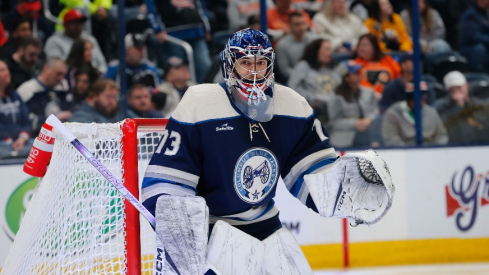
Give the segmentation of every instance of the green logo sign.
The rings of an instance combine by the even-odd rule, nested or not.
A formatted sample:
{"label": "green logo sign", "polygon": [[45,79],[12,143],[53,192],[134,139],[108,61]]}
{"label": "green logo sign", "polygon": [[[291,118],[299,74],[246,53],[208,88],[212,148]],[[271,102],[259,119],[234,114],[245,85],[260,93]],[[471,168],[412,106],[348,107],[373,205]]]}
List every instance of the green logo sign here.
{"label": "green logo sign", "polygon": [[34,177],[27,180],[20,184],[12,193],[6,204],[4,216],[5,218],[4,229],[11,240],[13,240],[19,229],[22,219],[24,215],[29,202],[31,198],[34,193],[35,188],[38,182],[38,178]]}

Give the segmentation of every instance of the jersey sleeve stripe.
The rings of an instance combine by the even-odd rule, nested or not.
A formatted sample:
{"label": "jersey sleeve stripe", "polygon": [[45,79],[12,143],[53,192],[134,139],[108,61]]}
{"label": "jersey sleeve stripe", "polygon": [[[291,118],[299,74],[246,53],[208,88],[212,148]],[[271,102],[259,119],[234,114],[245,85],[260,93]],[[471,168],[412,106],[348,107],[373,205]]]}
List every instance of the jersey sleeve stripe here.
{"label": "jersey sleeve stripe", "polygon": [[283,180],[288,190],[291,190],[292,186],[303,173],[320,160],[330,158],[336,158],[336,154],[334,148],[329,148],[314,153],[304,158],[291,168],[290,172],[286,176]]}
{"label": "jersey sleeve stripe", "polygon": [[178,185],[171,183],[164,182],[160,182],[152,185],[148,187],[142,189],[141,193],[142,197],[143,202],[144,201],[154,196],[160,195],[163,194],[167,194],[185,196],[189,195],[193,196],[196,195],[196,191],[183,185]]}
{"label": "jersey sleeve stripe", "polygon": [[335,162],[336,158],[330,158],[322,161],[314,165],[302,174],[294,185],[289,191],[293,196],[297,198],[300,202],[309,207],[311,207],[310,206],[306,204],[310,193],[308,189],[306,184],[304,184],[304,178],[303,180],[304,175],[314,173],[320,170],[324,169],[324,167],[328,167]]}
{"label": "jersey sleeve stripe", "polygon": [[294,197],[298,198],[300,194],[301,189],[305,188],[306,186],[304,183],[304,175],[309,174],[316,170],[325,166],[331,165],[331,164],[335,162],[336,158],[327,158],[329,159],[324,159],[310,167],[309,169],[304,172],[300,174],[299,178],[297,180],[289,190],[289,191]]}
{"label": "jersey sleeve stripe", "polygon": [[185,181],[184,183],[195,188],[197,185],[199,180],[199,176],[189,173],[176,169],[163,166],[152,165],[148,165],[145,175],[145,177],[160,178],[167,178],[172,181],[178,182]]}
{"label": "jersey sleeve stripe", "polygon": [[[184,184],[189,186],[193,188],[196,188],[196,184],[193,182],[188,181],[184,179],[168,175],[165,175],[153,173],[145,173],[145,178],[151,178],[160,179],[160,181],[170,182],[173,183]],[[143,181],[143,183],[142,187],[148,187],[149,185]]]}

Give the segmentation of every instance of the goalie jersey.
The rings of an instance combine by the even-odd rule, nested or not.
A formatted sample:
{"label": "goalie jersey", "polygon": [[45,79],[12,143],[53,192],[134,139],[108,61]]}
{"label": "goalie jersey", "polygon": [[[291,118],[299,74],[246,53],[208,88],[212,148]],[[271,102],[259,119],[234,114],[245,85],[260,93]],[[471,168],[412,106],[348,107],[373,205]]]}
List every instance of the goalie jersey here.
{"label": "goalie jersey", "polygon": [[190,87],[173,114],[146,170],[142,187],[143,204],[154,214],[157,199],[161,194],[200,196],[204,198],[209,209],[211,227],[219,218],[259,239],[263,239],[281,227],[277,209],[273,201],[279,177],[282,177],[289,192],[307,206],[317,212],[316,208],[303,179],[304,174],[319,172],[325,169],[336,160],[336,155],[319,121],[305,99],[290,88],[275,84],[273,99],[273,118],[268,122],[256,122],[246,117],[234,103],[227,92],[225,84],[204,84]]}

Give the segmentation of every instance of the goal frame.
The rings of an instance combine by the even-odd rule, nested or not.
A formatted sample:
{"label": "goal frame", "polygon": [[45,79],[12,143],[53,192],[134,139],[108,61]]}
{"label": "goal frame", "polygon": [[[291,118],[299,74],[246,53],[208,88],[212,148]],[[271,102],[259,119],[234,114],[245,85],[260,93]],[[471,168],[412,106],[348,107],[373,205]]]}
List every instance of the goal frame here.
{"label": "goal frame", "polygon": [[[157,128],[166,127],[169,119],[149,119],[139,118],[137,119],[125,119],[122,128],[123,135],[121,140],[123,153],[122,157],[122,161],[124,186],[139,200],[139,185],[138,158],[138,130],[151,131]],[[141,275],[141,253],[140,230],[140,216],[138,210],[124,199],[126,220],[126,233],[125,237],[126,245],[126,268],[127,274]]]}

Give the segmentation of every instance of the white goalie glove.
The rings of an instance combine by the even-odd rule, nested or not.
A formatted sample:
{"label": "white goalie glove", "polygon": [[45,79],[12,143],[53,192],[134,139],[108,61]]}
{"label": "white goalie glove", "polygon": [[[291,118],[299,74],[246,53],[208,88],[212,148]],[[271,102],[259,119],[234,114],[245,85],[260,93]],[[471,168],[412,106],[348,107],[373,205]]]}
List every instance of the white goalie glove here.
{"label": "white goalie glove", "polygon": [[360,224],[373,224],[379,221],[386,213],[392,204],[392,200],[395,190],[389,170],[385,162],[379,157],[375,151],[371,149],[360,153],[350,153],[338,159],[328,171],[322,173],[306,175],[304,179],[320,215],[324,217],[333,217],[348,218],[352,226]]}

